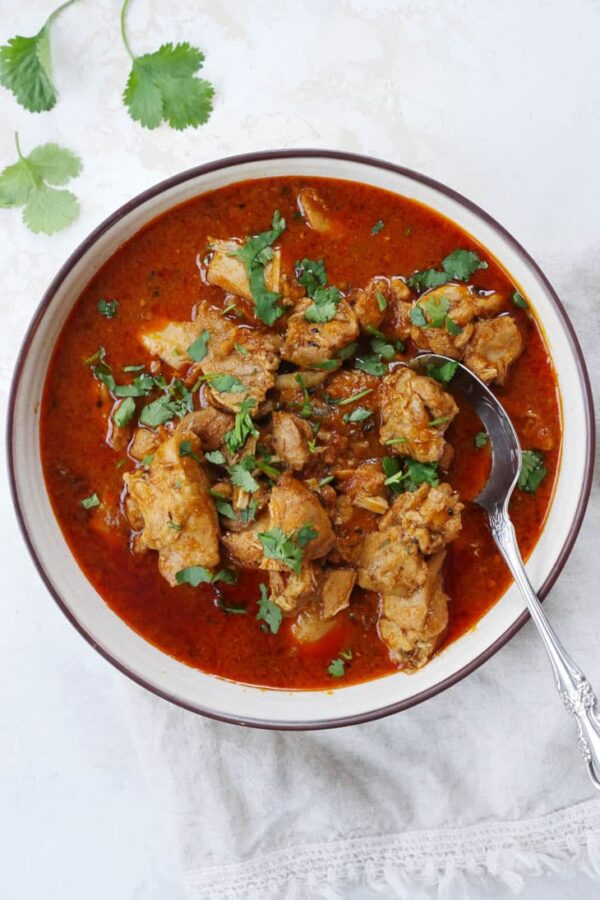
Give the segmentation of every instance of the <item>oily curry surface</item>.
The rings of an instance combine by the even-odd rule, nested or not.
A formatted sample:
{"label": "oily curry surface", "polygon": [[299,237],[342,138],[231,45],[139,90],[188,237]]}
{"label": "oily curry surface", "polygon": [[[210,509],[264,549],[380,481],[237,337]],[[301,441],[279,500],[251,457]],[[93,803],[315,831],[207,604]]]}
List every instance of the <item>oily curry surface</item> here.
{"label": "oily curry surface", "polygon": [[406,365],[420,348],[460,358],[490,384],[511,416],[527,455],[520,489],[515,491],[511,509],[522,553],[526,558],[538,539],[551,498],[560,448],[559,402],[553,366],[534,318],[509,276],[483,248],[451,222],[416,202],[367,186],[327,179],[276,178],[241,183],[198,197],[155,220],[117,251],[83,291],[61,334],[47,375],[41,415],[41,447],[47,487],[61,528],[83,571],[114,611],[150,642],[191,666],[241,682],[285,688],[324,688],[371,679],[398,669],[413,671],[475,624],[505,591],[510,578],[494,547],[482,511],[469,502],[485,482],[491,453],[480,421],[452,392],[452,369],[418,376]]}

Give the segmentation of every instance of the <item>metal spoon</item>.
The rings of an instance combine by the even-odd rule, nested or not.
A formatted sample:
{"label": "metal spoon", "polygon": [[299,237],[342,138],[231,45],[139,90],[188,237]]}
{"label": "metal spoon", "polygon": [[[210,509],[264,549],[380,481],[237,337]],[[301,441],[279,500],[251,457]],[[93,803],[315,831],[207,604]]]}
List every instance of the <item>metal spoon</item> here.
{"label": "metal spoon", "polygon": [[[519,441],[508,415],[491,390],[465,366],[459,362],[450,385],[465,397],[483,422],[490,439],[492,451],[492,467],[487,483],[474,501],[487,512],[492,535],[522,594],[530,614],[541,636],[550,660],[559,696],[566,709],[574,715],[578,728],[579,747],[594,787],[600,791],[600,718],[597,708],[597,698],[585,675],[564,649],[547,619],[526,574],[508,509],[510,499],[519,477],[521,466],[521,450]],[[451,363],[456,362],[442,355],[425,353],[418,356],[411,363],[413,368],[421,370],[430,364]]]}

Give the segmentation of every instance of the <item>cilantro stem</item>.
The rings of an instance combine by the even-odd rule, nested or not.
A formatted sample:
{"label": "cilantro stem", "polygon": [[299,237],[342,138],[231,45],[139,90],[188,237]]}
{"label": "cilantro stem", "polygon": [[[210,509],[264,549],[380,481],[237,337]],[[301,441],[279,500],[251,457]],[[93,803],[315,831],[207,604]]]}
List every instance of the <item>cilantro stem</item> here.
{"label": "cilantro stem", "polygon": [[68,0],[61,5],[51,13],[46,22],[44,27],[47,25],[51,25],[54,20],[59,16],[62,11],[73,4],[79,0]]}
{"label": "cilantro stem", "polygon": [[120,20],[120,27],[122,39],[126,49],[132,60],[136,58],[132,51],[127,38],[126,29],[126,15],[130,0],[124,0],[121,11]]}
{"label": "cilantro stem", "polygon": [[17,131],[15,131],[14,135],[17,152],[20,160],[24,161],[24,158],[21,151],[20,145],[19,136]]}

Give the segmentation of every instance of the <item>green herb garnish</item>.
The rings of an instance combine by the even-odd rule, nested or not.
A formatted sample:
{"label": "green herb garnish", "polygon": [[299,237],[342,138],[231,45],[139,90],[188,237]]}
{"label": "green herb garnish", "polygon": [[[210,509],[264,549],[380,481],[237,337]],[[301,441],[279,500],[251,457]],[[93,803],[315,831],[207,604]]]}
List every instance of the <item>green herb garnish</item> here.
{"label": "green herb garnish", "polygon": [[119,405],[112,417],[115,424],[119,427],[124,427],[129,423],[135,412],[136,407],[135,400],[131,397],[126,397]]}
{"label": "green herb garnish", "polygon": [[187,349],[187,356],[195,362],[201,362],[206,356],[208,352],[207,345],[210,338],[210,334],[208,330],[204,329],[202,332]]}
{"label": "green herb garnish", "polygon": [[[245,459],[241,463],[233,465],[230,470],[231,481],[236,486],[252,494],[260,488],[258,483],[249,470]],[[254,467],[254,460],[252,457],[251,465]]]}
{"label": "green herb garnish", "polygon": [[222,465],[225,463],[225,459],[224,455],[219,449],[205,452],[204,457],[211,463],[218,465]]}
{"label": "green herb garnish", "polygon": [[373,415],[373,411],[359,406],[349,413],[346,413],[343,417],[343,421],[347,423],[354,423],[363,421],[369,418]]}
{"label": "green herb garnish", "polygon": [[528,309],[528,304],[524,297],[518,292],[514,292],[512,295],[512,301],[515,307],[523,309]]}
{"label": "green herb garnish", "polygon": [[378,234],[384,227],[384,222],[380,218],[373,226],[371,230],[371,235],[374,236]]}
{"label": "green herb garnish", "polygon": [[474,251],[458,249],[446,256],[442,263],[443,272],[432,268],[417,272],[405,281],[410,287],[420,292],[441,286],[451,280],[468,281],[477,270],[489,268],[487,262],[481,260]]}
{"label": "green herb garnish", "polygon": [[339,400],[333,400],[334,405],[341,406],[348,405],[372,393],[373,389],[371,388],[367,388],[347,398]]}
{"label": "green herb garnish", "polygon": [[273,256],[272,246],[286,228],[286,222],[280,215],[279,211],[274,211],[271,229],[262,233],[247,238],[243,246],[237,250],[231,252],[232,255],[242,260],[246,269],[251,293],[254,303],[256,316],[268,325],[273,325],[275,321],[283,315],[284,311],[277,303],[281,298],[280,294],[267,290],[265,282],[264,269]]}
{"label": "green herb garnish", "polygon": [[262,546],[265,557],[279,560],[298,574],[301,569],[302,551],[309,542],[319,535],[312,525],[308,524],[288,535],[279,527],[275,527],[266,532],[258,534],[258,538]]}
{"label": "green herb garnish", "polygon": [[305,287],[307,295],[312,298],[318,288],[325,286],[327,279],[326,272],[323,259],[319,260],[304,259],[295,261],[295,275],[298,282]]}
{"label": "green herb garnish", "polygon": [[474,437],[474,446],[478,449],[480,449],[487,445],[489,441],[489,436],[486,431],[479,431]]}
{"label": "green herb garnish", "polygon": [[325,323],[331,321],[335,316],[337,311],[337,307],[342,298],[341,292],[334,285],[327,288],[322,287],[316,288],[313,298],[313,303],[308,306],[303,315],[307,321],[315,323]]}
{"label": "green herb garnish", "polygon": [[393,491],[397,493],[416,490],[424,482],[436,487],[439,483],[438,463],[422,463],[410,458],[400,459],[393,457],[382,457],[382,467],[386,476],[385,485],[391,487]]}
{"label": "green herb garnish", "polygon": [[80,173],[82,166],[79,157],[69,150],[52,143],[38,146],[27,156],[22,156],[18,134],[14,134],[19,161],[6,167],[0,174],[0,208],[23,207],[22,218],[25,225],[34,233],[52,234],[70,225],[79,215],[79,204],[74,194],[66,190],[59,190],[49,185],[63,185]]}
{"label": "green herb garnish", "polygon": [[100,314],[106,318],[111,319],[115,317],[117,313],[119,304],[117,300],[110,300],[100,299],[97,304],[97,309]]}
{"label": "green herb garnish", "polygon": [[261,583],[260,588],[261,596],[258,602],[259,609],[255,619],[258,621],[264,621],[268,629],[272,634],[276,634],[279,630],[282,620],[282,610],[271,598],[265,585]]}
{"label": "green herb garnish", "polygon": [[195,73],[203,66],[204,54],[186,42],[174,44],[168,43],[161,45],[157,51],[136,56],[131,49],[126,32],[126,13],[130,0],[124,0],[121,11],[121,33],[124,45],[132,61],[132,68],[123,93],[123,101],[131,117],[145,128],[153,129],[165,121],[174,129],[179,130],[204,124],[211,114],[214,89],[211,83],[197,77]]}
{"label": "green herb garnish", "polygon": [[0,83],[13,93],[18,103],[30,112],[38,112],[50,110],[55,106],[57,99],[57,92],[52,80],[51,62],[50,31],[54,21],[62,11],[76,1],[70,0],[54,10],[36,35],[29,37],[18,35],[10,39],[4,46],[0,47]]}
{"label": "green herb garnish", "polygon": [[450,382],[454,376],[458,367],[458,363],[455,361],[449,361],[437,364],[428,364],[426,367],[426,374],[444,385]]}
{"label": "green herb garnish", "polygon": [[86,498],[81,500],[80,503],[83,508],[87,510],[95,508],[101,505],[101,502],[99,498],[97,493],[95,492]]}
{"label": "green herb garnish", "polygon": [[540,451],[534,450],[524,450],[521,455],[521,468],[518,481],[518,488],[522,491],[529,493],[535,493],[542,482],[548,473],[548,469],[544,465],[544,456]]}
{"label": "green herb garnish", "polygon": [[179,447],[179,453],[180,457],[189,457],[199,464],[202,464],[202,459],[193,451],[191,442],[187,440],[181,443]]}
{"label": "green herb garnish", "polygon": [[258,432],[251,417],[250,412],[256,405],[256,401],[252,398],[247,398],[240,403],[240,408],[235,417],[234,428],[227,432],[224,437],[225,444],[230,453],[234,454],[241,449],[250,435],[258,435]]}

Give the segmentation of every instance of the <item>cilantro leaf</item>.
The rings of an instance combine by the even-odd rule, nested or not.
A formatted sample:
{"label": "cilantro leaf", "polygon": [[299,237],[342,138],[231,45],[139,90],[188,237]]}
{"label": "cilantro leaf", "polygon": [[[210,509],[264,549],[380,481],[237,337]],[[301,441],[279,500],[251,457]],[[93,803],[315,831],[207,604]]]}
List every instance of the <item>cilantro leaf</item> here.
{"label": "cilantro leaf", "polygon": [[136,408],[135,401],[132,397],[126,397],[119,405],[112,417],[115,424],[119,427],[125,427],[129,422],[133,416]]}
{"label": "cilantro leaf", "polygon": [[384,313],[388,305],[388,301],[383,293],[379,291],[375,294],[379,310]]}
{"label": "cilantro leaf", "polygon": [[282,610],[269,596],[268,591],[265,585],[261,583],[260,588],[261,596],[258,602],[259,610],[256,616],[257,621],[264,621],[269,630],[272,634],[276,634],[279,630],[282,620]]}
{"label": "cilantro leaf", "polygon": [[57,99],[57,92],[52,80],[50,46],[50,30],[53,22],[58,15],[76,0],[70,0],[53,11],[38,33],[32,37],[16,36],[10,39],[7,44],[0,47],[0,83],[13,93],[18,103],[30,112],[38,112],[50,110],[55,106]]}
{"label": "cilantro leaf", "polygon": [[193,587],[197,587],[200,583],[212,583],[213,579],[212,573],[206,568],[202,566],[190,566],[176,572],[175,576],[177,584],[181,584],[185,583],[189,584]]}
{"label": "cilantro leaf", "polygon": [[175,403],[166,396],[163,396],[143,407],[139,419],[140,423],[152,428],[155,428],[171,420],[177,413],[177,408]]}
{"label": "cilantro leaf", "polygon": [[341,293],[334,285],[328,288],[320,287],[315,290],[313,297],[313,303],[308,306],[303,315],[307,321],[317,323],[325,323],[331,321],[335,316],[337,311],[337,307],[342,297]]}
{"label": "cilantro leaf", "polygon": [[426,367],[426,374],[432,378],[443,384],[448,384],[455,375],[458,365],[457,361],[447,361],[447,362],[436,364],[428,364]]}
{"label": "cilantro leaf", "polygon": [[373,226],[371,230],[371,235],[374,236],[378,234],[384,227],[384,222],[380,218]]}
{"label": "cilantro leaf", "polygon": [[231,614],[247,614],[248,611],[246,607],[242,605],[228,604],[223,601],[220,597],[217,597],[215,601],[215,605],[220,609],[225,612]]}
{"label": "cilantro leaf", "polygon": [[231,467],[230,472],[232,483],[236,486],[250,493],[255,492],[259,487],[258,483],[251,473],[243,464],[236,464]]}
{"label": "cilantro leaf", "polygon": [[251,417],[250,412],[256,405],[256,401],[252,398],[247,398],[240,404],[240,408],[235,417],[234,427],[224,435],[224,441],[227,448],[232,454],[238,452],[243,446],[250,435],[258,435],[258,432]]}
{"label": "cilantro leaf", "polygon": [[187,355],[195,362],[200,362],[205,358],[208,352],[207,346],[210,335],[209,331],[205,329],[187,349]]}
{"label": "cilantro leaf", "polygon": [[407,280],[407,284],[412,288],[420,292],[446,284],[450,280],[468,281],[477,270],[489,268],[487,262],[483,261],[474,251],[461,249],[457,249],[446,256],[442,262],[443,272],[432,268],[416,272]]}
{"label": "cilantro leaf", "polygon": [[383,339],[378,337],[373,337],[370,343],[373,352],[387,360],[393,359],[396,355],[397,351],[395,346]]}
{"label": "cilantro leaf", "polygon": [[544,465],[544,457],[541,452],[534,450],[524,450],[521,455],[521,469],[518,481],[518,488],[522,491],[534,494],[548,473],[548,469]]}
{"label": "cilantro leaf", "polygon": [[214,86],[209,82],[196,76],[196,72],[203,66],[204,54],[187,42],[162,44],[156,52],[134,56],[128,41],[126,31],[126,14],[129,0],[124,0],[121,11],[121,33],[124,44],[132,60],[132,68],[123,93],[123,101],[131,117],[145,128],[152,129],[157,127],[165,120],[173,129],[180,130],[201,125],[207,121],[213,109]]}
{"label": "cilantro leaf", "polygon": [[205,452],[205,457],[209,462],[214,464],[221,465],[225,463],[225,458],[223,454],[220,450],[214,450]]}
{"label": "cilantro leaf", "polygon": [[339,658],[334,658],[331,662],[327,670],[329,675],[333,677],[339,678],[345,676],[345,663],[343,659]]}
{"label": "cilantro leaf", "polygon": [[224,499],[219,499],[215,497],[215,506],[219,514],[231,520],[236,520],[236,515],[231,504]]}
{"label": "cilantro leaf", "polygon": [[189,457],[197,463],[202,464],[201,458],[193,451],[191,441],[185,440],[180,444],[179,449],[179,456],[183,458]]}
{"label": "cilantro leaf", "polygon": [[77,156],[69,150],[53,144],[48,144],[37,147],[29,156],[24,157],[21,152],[18,135],[14,135],[18,156],[18,162],[5,168],[0,175],[0,207],[8,208],[19,206],[23,207],[22,216],[24,223],[32,232],[51,234],[64,228],[73,222],[79,213],[79,205],[75,196],[69,191],[56,189],[48,184],[63,184],[81,171],[81,162]]}
{"label": "cilantro leaf", "polygon": [[489,436],[486,431],[479,431],[474,437],[474,446],[478,449],[480,449],[487,445],[489,441]]}
{"label": "cilantro leaf", "polygon": [[528,309],[528,304],[525,299],[519,292],[515,291],[512,295],[512,301],[515,307],[523,309]]}
{"label": "cilantro leaf", "polygon": [[295,262],[295,275],[298,282],[305,287],[307,295],[312,298],[316,290],[320,287],[324,287],[327,280],[326,272],[323,259],[317,261],[306,258]]}
{"label": "cilantro leaf", "polygon": [[111,319],[115,317],[117,313],[119,304],[117,300],[110,300],[100,299],[97,304],[97,309],[100,314],[106,318]]}
{"label": "cilantro leaf", "polygon": [[272,255],[267,252],[284,231],[286,227],[285,219],[281,217],[277,209],[273,215],[271,229],[247,238],[243,246],[232,252],[232,255],[242,260],[246,269],[251,293],[254,303],[256,316],[268,325],[273,325],[275,321],[283,315],[284,311],[277,303],[282,297],[274,292],[267,290],[265,283],[264,270]]}
{"label": "cilantro leaf", "polygon": [[368,374],[380,377],[386,374],[387,370],[387,365],[383,363],[381,356],[374,354],[368,354],[361,357],[357,357],[355,364],[355,369],[362,371]]}
{"label": "cilantro leaf", "polygon": [[423,483],[427,483],[433,486],[439,485],[438,463],[421,463],[409,457],[402,460],[392,457],[383,457],[382,466],[386,476],[385,485],[391,487],[395,493],[406,491],[414,491]]}
{"label": "cilantro leaf", "polygon": [[471,250],[457,249],[445,257],[442,263],[443,270],[453,279],[467,281],[477,270],[489,268],[487,262],[481,260],[477,253]]}
{"label": "cilantro leaf", "polygon": [[341,406],[345,406],[350,404],[372,393],[373,389],[371,388],[366,388],[354,394],[347,398],[343,398],[339,400],[332,401],[334,405]]}
{"label": "cilantro leaf", "polygon": [[95,508],[101,505],[101,502],[99,498],[97,493],[94,492],[93,494],[86,498],[80,501],[82,507],[87,510]]}
{"label": "cilantro leaf", "polygon": [[318,535],[316,531],[311,525],[307,525],[288,535],[279,527],[275,527],[266,532],[258,534],[258,538],[262,546],[265,557],[280,560],[297,574],[301,571],[302,551],[306,545]]}
{"label": "cilantro leaf", "polygon": [[360,406],[355,408],[352,412],[345,414],[343,417],[344,422],[349,423],[354,423],[363,421],[369,418],[373,415],[373,411]]}
{"label": "cilantro leaf", "polygon": [[246,386],[236,377],[226,373],[211,373],[202,377],[202,380],[208,381],[211,387],[219,393],[246,393]]}
{"label": "cilantro leaf", "polygon": [[338,358],[341,360],[346,360],[353,356],[358,346],[357,342],[352,342],[345,347],[338,351]]}

